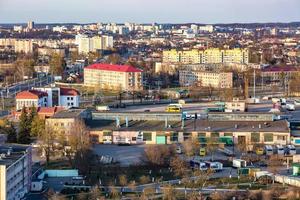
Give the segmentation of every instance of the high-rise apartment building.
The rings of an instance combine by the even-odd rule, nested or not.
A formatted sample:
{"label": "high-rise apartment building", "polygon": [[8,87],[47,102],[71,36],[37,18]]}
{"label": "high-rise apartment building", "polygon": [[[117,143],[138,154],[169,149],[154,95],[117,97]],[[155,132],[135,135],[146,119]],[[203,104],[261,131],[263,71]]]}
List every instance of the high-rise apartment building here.
{"label": "high-rise apartment building", "polygon": [[211,49],[201,50],[195,50],[179,51],[174,49],[166,51],[163,51],[163,63],[173,63],[194,64],[199,64],[224,63],[233,63],[248,64],[249,62],[249,55],[248,49],[242,49],[238,48],[232,49],[224,49],[226,50],[215,48],[209,48]]}
{"label": "high-rise apartment building", "polygon": [[31,146],[19,145],[4,145],[6,144],[0,146],[0,200],[18,200],[23,198],[26,193],[30,190],[32,169],[31,171],[32,161],[32,153]]}
{"label": "high-rise apartment building", "polygon": [[33,21],[29,21],[27,24],[27,29],[31,30],[34,29],[34,22]]}
{"label": "high-rise apartment building", "polygon": [[95,36],[91,37],[87,35],[79,34],[77,35],[76,36],[76,43],[78,46],[78,52],[80,53],[84,53],[86,54],[90,52],[95,52],[98,50],[105,50],[109,49],[113,47],[113,37],[111,36],[101,35],[103,36]]}

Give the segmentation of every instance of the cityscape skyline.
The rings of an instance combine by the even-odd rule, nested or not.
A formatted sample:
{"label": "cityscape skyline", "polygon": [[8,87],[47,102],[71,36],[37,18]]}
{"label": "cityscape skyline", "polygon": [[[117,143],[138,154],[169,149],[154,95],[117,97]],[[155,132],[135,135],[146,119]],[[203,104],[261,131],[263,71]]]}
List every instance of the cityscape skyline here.
{"label": "cityscape skyline", "polygon": [[[297,11],[300,6],[300,2],[296,0],[270,0],[260,1],[256,0],[247,2],[235,0],[226,0],[222,1],[214,0],[208,1],[200,0],[190,0],[185,3],[178,0],[166,0],[162,2],[157,0],[149,2],[145,0],[129,0],[121,2],[117,0],[112,0],[108,2],[99,2],[95,0],[82,1],[78,0],[72,1],[72,10],[69,5],[70,1],[66,0],[62,2],[57,0],[49,1],[45,0],[41,3],[33,0],[26,1],[26,5],[22,0],[2,0],[0,3],[0,23],[21,23],[31,20],[40,23],[82,23],[105,22],[115,22],[122,23],[127,21],[141,23],[150,23],[154,22],[163,23],[202,23],[206,24],[227,23],[253,23],[257,22],[261,23],[274,22],[291,22],[300,21],[300,13]],[[283,11],[286,15],[280,15]]]}

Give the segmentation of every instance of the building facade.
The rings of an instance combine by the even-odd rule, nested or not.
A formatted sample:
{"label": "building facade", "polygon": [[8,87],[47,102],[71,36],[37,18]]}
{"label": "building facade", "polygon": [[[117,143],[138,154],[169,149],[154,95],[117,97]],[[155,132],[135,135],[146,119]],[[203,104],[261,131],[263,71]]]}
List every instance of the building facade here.
{"label": "building facade", "polygon": [[201,50],[195,50],[179,51],[174,49],[166,51],[163,51],[163,62],[166,63],[175,63],[192,64],[196,64],[201,63],[199,64],[222,63],[235,63],[248,64],[249,62],[249,54],[248,49],[242,49],[238,48],[232,49],[224,49],[226,50],[215,48],[209,48],[211,49]]}
{"label": "building facade", "polygon": [[94,87],[99,87],[104,89],[121,90],[139,90],[143,89],[142,82],[142,70],[136,68],[131,66],[121,65],[99,64],[97,63],[84,68],[84,85]]}
{"label": "building facade", "polygon": [[91,37],[87,35],[86,35],[78,34],[80,35],[76,35],[75,42],[78,46],[78,52],[86,54],[90,52],[95,52],[98,50],[106,50],[112,48],[113,48],[113,38],[114,37],[105,35],[99,36],[95,36]]}
{"label": "building facade", "polygon": [[179,70],[179,82],[181,86],[188,86],[195,85],[204,87],[223,88],[232,88],[233,86],[233,73],[231,72],[221,72],[201,71],[196,71],[187,69],[185,70]]}
{"label": "building facade", "polygon": [[0,200],[18,200],[23,198],[26,193],[30,190],[32,169],[31,171],[32,159],[31,146],[15,145],[2,145],[0,148],[1,155],[0,160]]}
{"label": "building facade", "polygon": [[33,107],[31,106],[38,107],[48,107],[48,97],[47,93],[35,90],[29,90],[27,91],[19,92],[16,96],[16,110],[20,110],[24,107]]}
{"label": "building facade", "polygon": [[25,91],[21,92],[16,95],[16,110],[20,110],[24,107],[33,107],[31,106],[40,107],[53,107],[58,106],[67,108],[74,107],[79,107],[80,101],[80,95],[78,91],[71,88],[45,87],[43,88],[34,88],[33,90]]}

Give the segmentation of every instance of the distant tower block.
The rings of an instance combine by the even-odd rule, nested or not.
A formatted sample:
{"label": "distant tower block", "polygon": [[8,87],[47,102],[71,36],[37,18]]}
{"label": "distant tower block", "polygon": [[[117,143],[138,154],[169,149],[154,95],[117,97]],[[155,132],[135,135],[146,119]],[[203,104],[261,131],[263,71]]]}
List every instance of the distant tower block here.
{"label": "distant tower block", "polygon": [[30,30],[34,29],[34,22],[33,21],[29,21],[27,24],[27,28]]}

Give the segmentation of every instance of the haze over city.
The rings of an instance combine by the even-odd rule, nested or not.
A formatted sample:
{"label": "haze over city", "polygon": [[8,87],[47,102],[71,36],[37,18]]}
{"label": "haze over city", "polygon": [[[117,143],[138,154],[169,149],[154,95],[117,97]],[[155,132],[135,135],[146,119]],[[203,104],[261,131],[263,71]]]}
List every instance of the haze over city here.
{"label": "haze over city", "polygon": [[125,22],[127,21],[141,23],[150,23],[154,22],[163,23],[229,23],[285,22],[292,22],[300,20],[300,0],[251,0],[247,1],[235,0],[145,0],[112,0],[108,1],[90,0],[25,0],[0,0],[0,23],[18,23],[33,20],[39,23],[69,23],[73,22],[78,23],[107,22]]}
{"label": "haze over city", "polygon": [[142,200],[289,200],[300,199],[300,0],[75,0],[0,0],[0,200],[94,200],[117,199]]}

